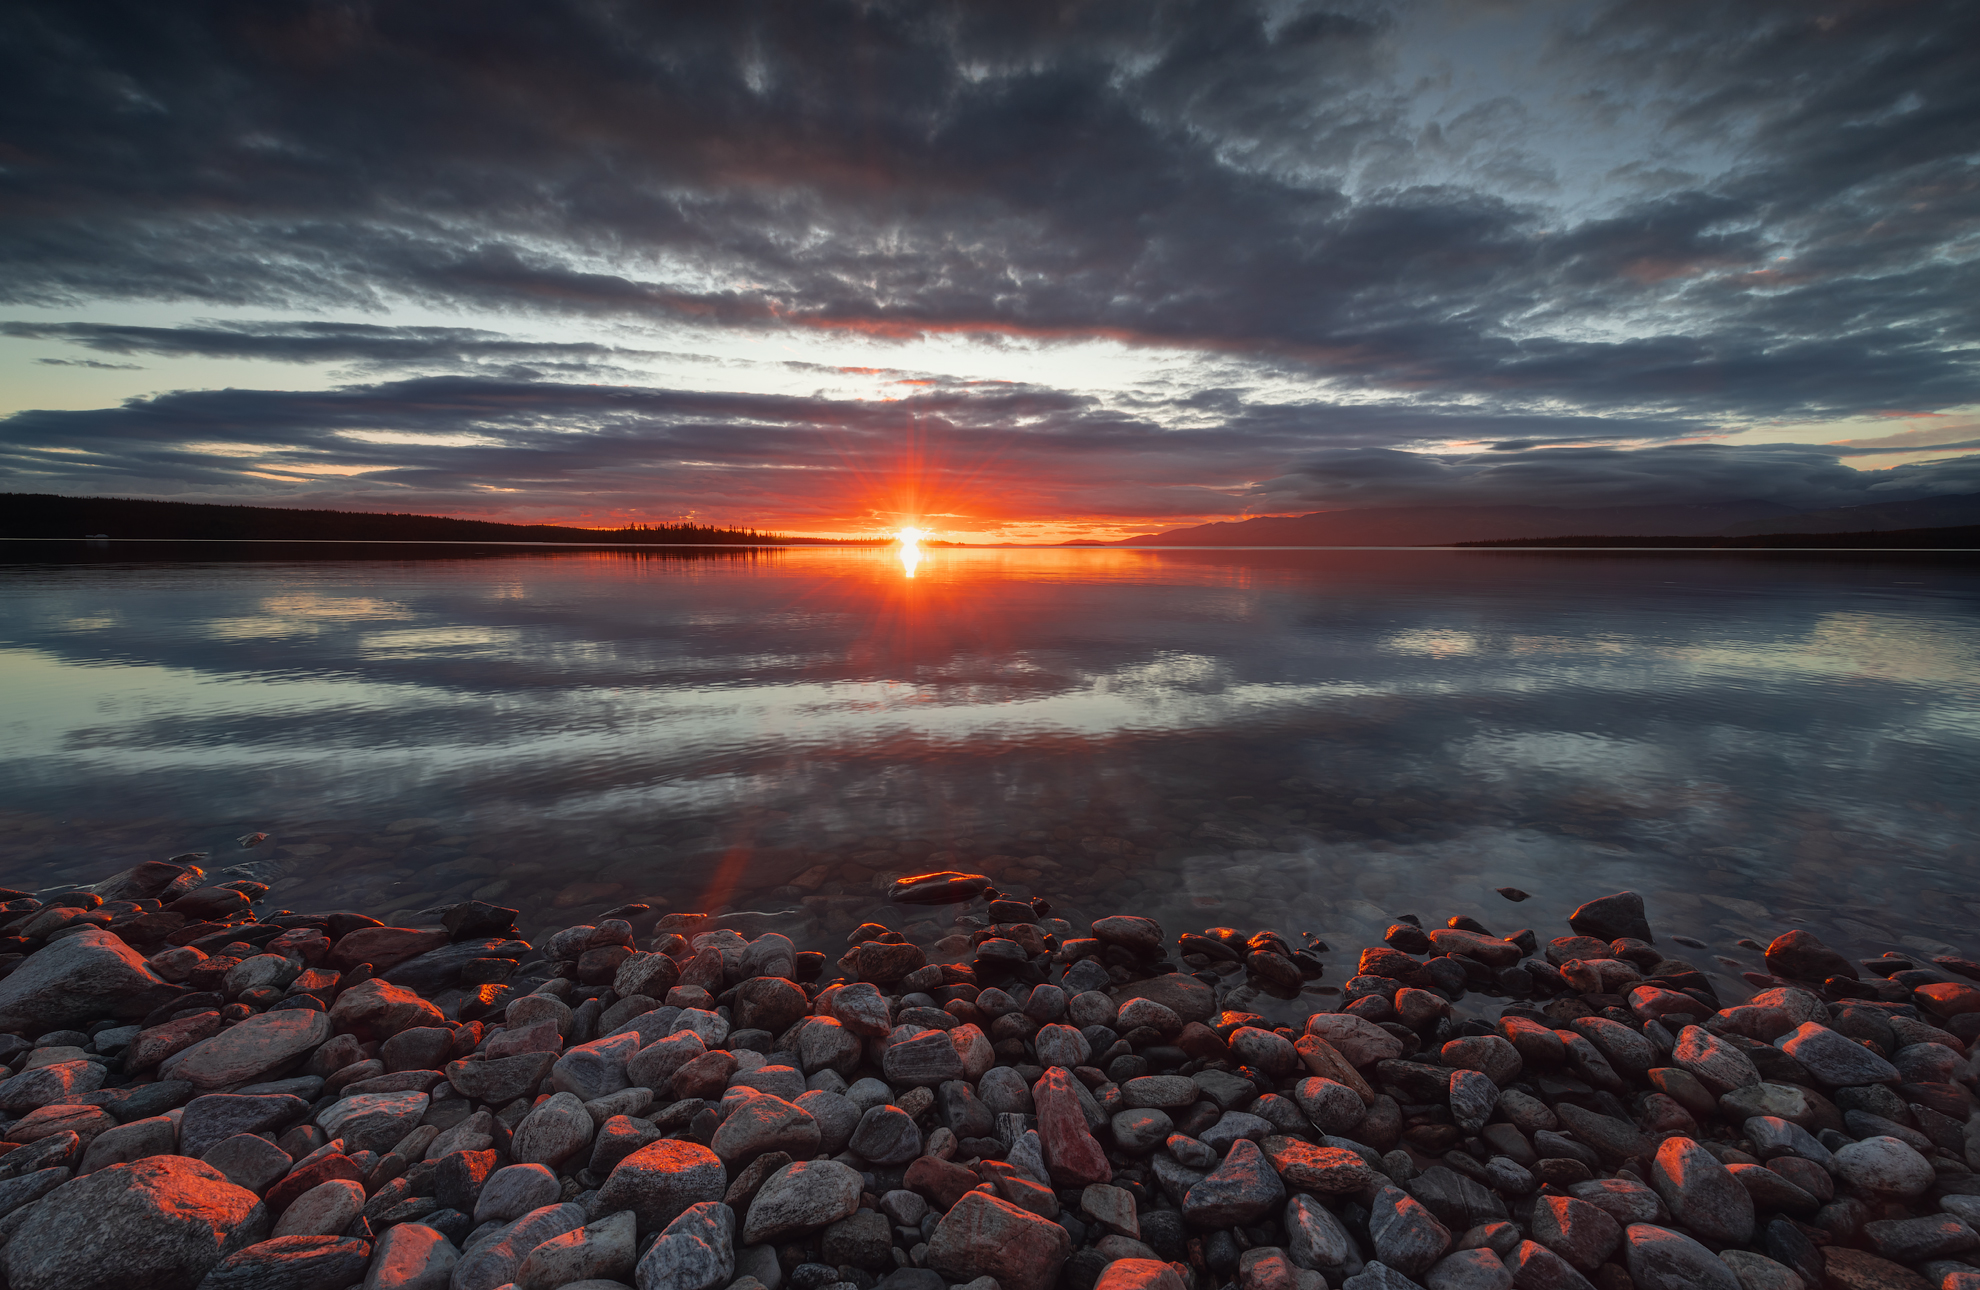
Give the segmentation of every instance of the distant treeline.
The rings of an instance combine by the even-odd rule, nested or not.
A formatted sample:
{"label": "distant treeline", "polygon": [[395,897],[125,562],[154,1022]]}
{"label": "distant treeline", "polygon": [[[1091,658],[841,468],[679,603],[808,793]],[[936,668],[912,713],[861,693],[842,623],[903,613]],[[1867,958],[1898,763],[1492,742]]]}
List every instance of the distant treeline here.
{"label": "distant treeline", "polygon": [[0,538],[79,538],[99,535],[117,539],[258,541],[347,541],[604,543],[634,545],[812,545],[831,540],[796,538],[763,532],[690,523],[638,525],[617,529],[593,529],[552,525],[525,525],[412,514],[353,512],[37,494],[0,494]]}
{"label": "distant treeline", "polygon": [[1980,550],[1980,525],[1841,533],[1786,533],[1740,536],[1614,536],[1598,535],[1458,542],[1450,545],[1477,548],[1518,548],[1573,547],[1741,549],[1896,549]]}

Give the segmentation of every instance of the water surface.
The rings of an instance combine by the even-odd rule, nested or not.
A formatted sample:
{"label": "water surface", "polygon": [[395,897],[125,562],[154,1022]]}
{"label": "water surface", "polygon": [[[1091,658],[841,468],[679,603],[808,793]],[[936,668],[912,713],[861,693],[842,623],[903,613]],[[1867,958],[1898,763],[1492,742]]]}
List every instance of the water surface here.
{"label": "water surface", "polygon": [[[876,885],[930,865],[983,870],[1078,917],[1134,909],[1175,932],[1217,924],[1314,933],[1331,944],[1329,980],[1398,912],[1555,933],[1575,902],[1622,886],[1644,891],[1658,926],[1709,940],[1698,965],[1729,976],[1760,961],[1738,943],[1804,924],[1851,953],[1977,951],[1964,932],[1980,909],[1974,790],[1980,765],[1980,573],[1960,563],[1822,557],[1401,551],[929,550],[911,572],[888,550],[697,552],[371,547],[365,559],[295,548],[6,543],[0,571],[0,884],[29,889],[96,879],[139,860],[195,849],[270,883],[284,908],[352,908],[397,921],[469,895],[521,907],[526,930],[566,925],[635,899],[680,910],[764,910],[806,945],[828,949],[868,916],[909,927],[927,913],[874,905]],[[1515,906],[1493,892],[1508,884],[1535,896]]]}

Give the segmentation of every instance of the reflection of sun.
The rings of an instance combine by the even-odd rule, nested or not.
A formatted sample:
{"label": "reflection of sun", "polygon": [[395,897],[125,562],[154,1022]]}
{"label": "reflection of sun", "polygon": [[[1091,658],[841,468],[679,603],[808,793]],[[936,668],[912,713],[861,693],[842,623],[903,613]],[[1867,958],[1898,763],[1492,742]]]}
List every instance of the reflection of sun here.
{"label": "reflection of sun", "polygon": [[906,577],[914,578],[922,554],[919,543],[928,536],[927,531],[910,527],[899,530],[896,535],[900,545],[899,555]]}

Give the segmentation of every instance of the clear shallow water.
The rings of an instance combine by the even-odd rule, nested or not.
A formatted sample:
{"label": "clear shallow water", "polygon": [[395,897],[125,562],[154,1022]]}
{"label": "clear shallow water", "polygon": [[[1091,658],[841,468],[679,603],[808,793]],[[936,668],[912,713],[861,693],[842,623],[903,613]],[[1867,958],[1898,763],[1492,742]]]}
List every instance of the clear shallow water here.
{"label": "clear shallow water", "polygon": [[[393,920],[470,894],[522,908],[526,930],[571,924],[632,899],[680,910],[761,909],[808,947],[829,948],[866,917],[910,927],[928,914],[874,904],[876,883],[930,866],[983,870],[1076,916],[1145,911],[1173,933],[1217,924],[1320,934],[1333,983],[1395,913],[1473,914],[1498,932],[1531,925],[1553,935],[1574,903],[1625,886],[1646,893],[1655,927],[1708,939],[1721,975],[1760,961],[1735,943],[1804,924],[1849,952],[1980,950],[1966,930],[1980,913],[1980,569],[1941,562],[1706,555],[1574,556],[1474,552],[930,550],[910,577],[891,550],[712,553],[407,549],[388,558],[144,559],[189,548],[13,543],[0,550],[0,884],[30,889],[97,879],[141,859],[207,849],[211,870],[244,863],[291,909],[352,908]],[[1502,884],[1534,893],[1517,906],[1492,893]]]}

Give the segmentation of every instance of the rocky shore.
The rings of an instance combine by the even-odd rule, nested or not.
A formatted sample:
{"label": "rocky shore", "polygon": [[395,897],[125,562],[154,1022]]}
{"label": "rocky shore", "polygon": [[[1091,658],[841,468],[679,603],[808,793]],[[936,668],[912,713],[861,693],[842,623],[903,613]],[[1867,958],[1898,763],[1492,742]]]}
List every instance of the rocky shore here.
{"label": "rocky shore", "polygon": [[[1974,1116],[1980,965],[1960,958],[1851,960],[1793,929],[1766,946],[1766,968],[1730,983],[1666,951],[1632,892],[1593,899],[1560,927],[1497,934],[1463,913],[1438,926],[1401,916],[1332,995],[1307,994],[1327,947],[1229,927],[1178,935],[1131,913],[1075,925],[970,873],[903,878],[888,895],[916,938],[875,921],[853,928],[837,961],[737,921],[628,905],[530,942],[515,935],[516,911],[470,900],[435,910],[432,925],[393,927],[359,914],[271,911],[259,882],[209,883],[197,866],[153,861],[79,890],[0,897],[0,1269],[10,1290],[613,1290],[1223,1290],[1817,1290],[1980,1290],[1980,1117]],[[1327,1004],[1292,1026],[1232,1006],[1262,995]]]}

